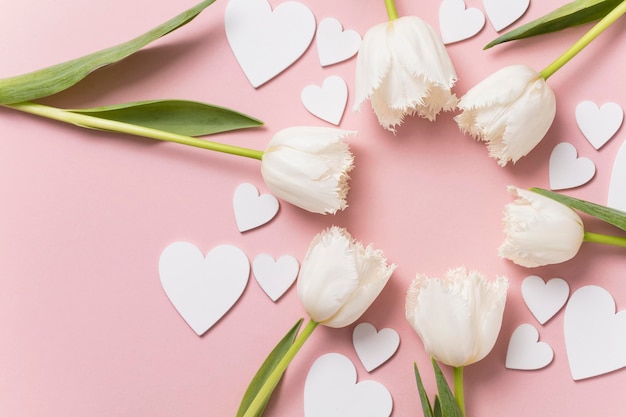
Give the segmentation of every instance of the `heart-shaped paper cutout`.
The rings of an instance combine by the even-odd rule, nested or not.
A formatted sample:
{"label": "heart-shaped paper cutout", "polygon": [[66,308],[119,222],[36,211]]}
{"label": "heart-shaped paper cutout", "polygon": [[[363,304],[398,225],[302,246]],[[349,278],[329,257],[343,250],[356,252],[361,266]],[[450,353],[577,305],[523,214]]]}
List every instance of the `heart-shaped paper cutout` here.
{"label": "heart-shaped paper cutout", "polygon": [[540,324],[544,324],[554,316],[565,304],[569,296],[569,286],[566,281],[560,278],[553,278],[546,282],[539,276],[528,276],[523,280],[521,288],[523,298],[530,311]]}
{"label": "heart-shaped paper cutout", "polygon": [[522,17],[528,8],[531,0],[483,0],[483,5],[488,18],[495,30],[500,31],[513,23]]}
{"label": "heart-shaped paper cutout", "polygon": [[565,309],[564,322],[564,328],[565,342],[572,378],[578,380],[603,374],[617,370],[626,366],[626,311],[621,311],[617,313],[615,303],[610,293],[599,286],[590,285],[578,289],[571,297]]}
{"label": "heart-shaped paper cutout", "polygon": [[620,147],[615,157],[610,181],[607,202],[607,206],[622,211],[626,211],[626,140]]}
{"label": "heart-shaped paper cutout", "polygon": [[275,302],[289,289],[296,279],[299,271],[299,263],[297,259],[292,256],[284,255],[276,260],[268,254],[260,254],[253,260],[253,272],[257,281],[266,294]]}
{"label": "heart-shaped paper cutout", "polygon": [[319,118],[335,125],[339,125],[344,113],[348,97],[348,88],[344,79],[338,76],[329,76],[324,81],[322,87],[311,85],[305,87],[301,93],[301,99],[306,109],[314,115]]}
{"label": "heart-shaped paper cutout", "polygon": [[375,327],[369,323],[360,323],[353,329],[353,344],[356,352],[365,369],[370,372],[384,363],[395,354],[400,342],[399,334],[394,329],[386,328],[377,331]]}
{"label": "heart-shaped paper cutout", "polygon": [[236,188],[233,198],[233,207],[236,221],[239,231],[242,232],[256,228],[272,220],[279,210],[279,204],[277,199],[271,194],[265,194],[259,195],[258,189],[253,185],[249,183],[242,183]]}
{"label": "heart-shaped paper cutout", "polygon": [[595,174],[596,169],[594,163],[590,159],[583,157],[578,158],[576,148],[571,144],[567,142],[563,142],[556,145],[551,154],[549,161],[549,176],[550,188],[553,190],[559,190],[577,187],[585,184],[591,180]]}
{"label": "heart-shaped paper cutout", "polygon": [[621,106],[616,103],[610,102],[605,103],[600,107],[595,103],[591,101],[582,101],[577,105],[575,113],[578,126],[583,134],[595,149],[599,149],[611,139],[619,129],[623,122],[624,116],[624,112]]}
{"label": "heart-shaped paper cutout", "polygon": [[543,368],[552,362],[554,354],[552,349],[546,342],[539,342],[539,334],[536,328],[530,324],[522,324],[515,329],[510,339],[507,351],[505,367],[509,369],[526,370],[535,370]]}
{"label": "heart-shaped paper cutout", "polygon": [[334,18],[325,18],[319,23],[316,36],[316,44],[321,67],[327,66],[347,60],[356,54],[360,47],[361,41],[361,37],[359,33],[353,30],[344,30],[340,22]]}
{"label": "heart-shaped paper cutout", "polygon": [[444,44],[449,44],[470,38],[477,34],[484,27],[485,21],[485,16],[479,9],[473,8],[466,8],[465,0],[443,0],[440,5],[439,12],[439,19],[440,31]]}
{"label": "heart-shaped paper cutout", "polygon": [[230,0],[226,6],[225,17],[225,28],[228,42],[244,73],[254,87],[258,87],[273,78],[294,63],[308,48],[314,36],[316,27],[315,17],[309,8],[302,3],[290,1],[281,4],[273,11],[267,0]]}
{"label": "heart-shaped paper cutout", "polygon": [[352,362],[346,357],[337,353],[329,353],[318,358],[311,367],[305,381],[304,396],[304,417],[389,417],[393,407],[393,403],[391,395],[385,386],[375,381],[364,381],[357,383],[357,372]]}
{"label": "heart-shaped paper cutout", "polygon": [[187,242],[177,242],[168,246],[162,253],[159,260],[159,271],[161,283],[166,294],[176,309],[193,330],[199,335],[203,334],[228,312],[242,294],[248,282],[250,267],[248,259],[242,250],[232,245],[220,245],[211,250],[205,257],[197,247]]}

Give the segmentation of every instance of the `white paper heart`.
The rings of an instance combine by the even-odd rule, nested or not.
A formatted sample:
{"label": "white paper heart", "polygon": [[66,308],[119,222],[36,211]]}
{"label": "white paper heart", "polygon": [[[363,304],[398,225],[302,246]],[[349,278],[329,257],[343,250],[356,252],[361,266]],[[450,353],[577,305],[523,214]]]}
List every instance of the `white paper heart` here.
{"label": "white paper heart", "polygon": [[347,60],[356,54],[360,47],[361,41],[361,37],[359,33],[353,30],[343,30],[342,24],[336,18],[325,18],[319,23],[316,36],[316,44],[321,67],[327,66]]}
{"label": "white paper heart", "polygon": [[554,316],[565,304],[569,296],[569,286],[567,282],[560,278],[553,278],[545,282],[540,276],[528,276],[522,282],[521,290],[523,299],[531,312],[540,324],[544,324]]}
{"label": "white paper heart", "polygon": [[620,147],[614,159],[607,200],[607,206],[622,211],[626,211],[626,140]]}
{"label": "white paper heart", "polygon": [[322,87],[311,85],[305,87],[301,93],[301,100],[307,110],[315,116],[332,124],[339,125],[344,113],[348,97],[348,88],[344,79],[338,76],[329,76],[324,81]]}
{"label": "white paper heart", "polygon": [[466,8],[464,0],[443,0],[440,5],[439,12],[439,19],[440,31],[444,44],[449,44],[470,38],[477,34],[485,26],[485,16],[478,8]]}
{"label": "white paper heart", "polygon": [[304,417],[389,417],[393,407],[393,401],[391,395],[385,386],[375,381],[364,381],[357,383],[357,374],[353,363],[346,357],[337,353],[329,353],[318,358],[311,367],[306,378],[304,392]]}
{"label": "white paper heart", "polygon": [[240,232],[242,232],[256,228],[272,220],[279,210],[279,204],[277,199],[271,194],[265,194],[259,195],[258,189],[253,185],[249,183],[242,183],[237,187],[233,196],[233,206],[236,223]]}
{"label": "white paper heart", "polygon": [[228,42],[244,73],[254,87],[258,87],[273,78],[294,63],[308,48],[314,36],[316,27],[315,17],[309,8],[301,3],[293,1],[282,2],[273,12],[267,0],[230,0],[226,6],[225,17],[225,28]]}
{"label": "white paper heart", "polygon": [[257,281],[266,294],[275,302],[289,289],[296,279],[299,271],[299,263],[297,259],[289,255],[284,255],[276,260],[268,254],[260,254],[254,258],[252,270]]}
{"label": "white paper heart", "polygon": [[549,181],[551,190],[559,190],[577,187],[585,184],[591,180],[595,174],[596,169],[594,163],[590,159],[583,157],[578,158],[576,148],[571,144],[567,142],[563,142],[556,145],[550,156],[549,163]]}
{"label": "white paper heart", "polygon": [[400,341],[399,334],[394,329],[388,328],[384,328],[379,331],[371,324],[363,322],[357,325],[353,331],[353,344],[356,352],[365,369],[370,372],[384,363],[392,357],[398,348]]}
{"label": "white paper heart", "polygon": [[250,269],[249,262],[243,250],[231,245],[220,245],[211,250],[205,257],[197,247],[187,242],[176,242],[165,248],[159,259],[159,271],[161,283],[166,294],[176,309],[187,323],[198,335],[202,335],[229,311],[242,294],[248,282]]}
{"label": "white paper heart", "polygon": [[509,369],[526,370],[535,370],[543,368],[552,362],[554,354],[552,349],[546,342],[539,342],[539,334],[536,328],[530,324],[522,324],[515,329],[510,339],[507,351],[505,367]]}
{"label": "white paper heart", "polygon": [[611,139],[619,129],[623,122],[624,116],[624,112],[621,106],[616,103],[610,102],[605,103],[600,107],[595,103],[591,101],[582,101],[577,105],[575,113],[578,126],[583,134],[595,149],[599,149]]}
{"label": "white paper heart", "polygon": [[483,0],[483,5],[488,18],[495,30],[500,31],[513,23],[522,17],[528,8],[531,0]]}
{"label": "white paper heart", "polygon": [[571,297],[565,309],[564,326],[565,344],[571,373],[574,380],[578,380],[611,372],[626,366],[626,311],[621,311],[617,313],[615,303],[610,293],[599,286],[590,285],[578,289]]}

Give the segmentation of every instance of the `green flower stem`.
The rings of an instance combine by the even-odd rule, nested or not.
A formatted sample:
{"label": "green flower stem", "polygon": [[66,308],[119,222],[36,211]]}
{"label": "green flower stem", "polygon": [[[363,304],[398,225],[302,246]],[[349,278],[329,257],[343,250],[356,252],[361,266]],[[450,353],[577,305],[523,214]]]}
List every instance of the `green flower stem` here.
{"label": "green flower stem", "polygon": [[395,5],[394,0],[385,0],[385,5],[387,12],[389,21],[392,21],[398,18],[399,16]]}
{"label": "green flower stem", "polygon": [[624,0],[596,24],[576,42],[564,53],[553,62],[541,71],[540,74],[546,80],[570,60],[613,23],[626,12],[626,0]]}
{"label": "green flower stem", "polygon": [[584,241],[587,242],[599,243],[609,245],[622,247],[626,247],[626,237],[622,237],[609,235],[600,234],[596,233],[586,232],[584,234]]}
{"label": "green flower stem", "polygon": [[263,151],[239,147],[205,140],[189,136],[182,135],[128,123],[105,119],[84,114],[76,113],[70,111],[32,102],[24,102],[12,104],[3,104],[4,107],[39,116],[87,128],[121,133],[177,143],[224,153],[246,157],[261,160],[263,156]]}
{"label": "green flower stem", "polygon": [[454,389],[454,395],[457,403],[464,417],[466,415],[464,395],[464,391],[463,374],[464,366],[458,367],[453,367]]}
{"label": "green flower stem", "polygon": [[243,417],[252,417],[260,415],[261,410],[265,407],[268,399],[271,395],[291,361],[318,325],[320,323],[310,320],[304,328],[294,341],[294,342],[261,387],[253,401],[250,404]]}

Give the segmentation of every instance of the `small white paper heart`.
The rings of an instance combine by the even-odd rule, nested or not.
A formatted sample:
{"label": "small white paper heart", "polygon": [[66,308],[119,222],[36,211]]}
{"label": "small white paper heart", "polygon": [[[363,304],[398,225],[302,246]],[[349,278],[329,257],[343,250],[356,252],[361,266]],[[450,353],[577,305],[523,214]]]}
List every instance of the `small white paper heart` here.
{"label": "small white paper heart", "polygon": [[384,363],[393,356],[398,348],[400,341],[399,334],[393,329],[389,328],[385,328],[378,331],[372,324],[363,322],[357,325],[353,331],[353,344],[356,352],[365,369],[370,372]]}
{"label": "small white paper heart", "polygon": [[330,123],[337,125],[339,124],[343,116],[347,102],[348,96],[348,88],[344,79],[338,76],[329,76],[324,81],[322,87],[311,85],[305,87],[301,93],[301,99],[306,109],[315,116]]}
{"label": "small white paper heart", "polygon": [[299,271],[299,264],[297,259],[292,256],[284,255],[276,260],[267,254],[260,254],[253,260],[253,272],[257,281],[266,294],[275,302],[289,289],[296,279]]}
{"label": "small white paper heart", "polygon": [[552,349],[546,342],[539,342],[539,334],[536,328],[530,324],[522,324],[516,328],[511,337],[508,346],[505,365],[507,369],[528,370],[535,370],[543,368],[552,362],[554,354]]}
{"label": "small white paper heart", "polygon": [[315,17],[309,8],[302,3],[290,1],[281,4],[273,11],[267,0],[230,0],[226,6],[225,17],[225,27],[227,39],[232,50],[243,71],[252,85],[256,88],[273,78],[294,63],[308,48],[314,36],[316,27]]}
{"label": "small white paper heart", "polygon": [[578,126],[583,134],[595,149],[599,149],[611,139],[619,129],[623,122],[624,116],[624,112],[621,106],[616,103],[610,102],[605,103],[600,107],[595,103],[591,101],[582,101],[577,105],[575,113]]}
{"label": "small white paper heart", "polygon": [[304,417],[389,417],[393,407],[393,401],[391,395],[385,386],[375,381],[364,381],[357,383],[357,372],[352,362],[346,357],[337,353],[329,353],[318,358],[311,367],[306,378],[304,392]]}
{"label": "small white paper heart", "polygon": [[626,140],[620,147],[614,159],[609,188],[607,201],[607,205],[612,208],[623,211],[626,211]]}
{"label": "small white paper heart", "polygon": [[211,250],[205,257],[197,247],[187,242],[175,242],[164,249],[159,260],[159,271],[161,283],[166,294],[176,309],[187,323],[198,335],[202,335],[229,311],[242,294],[248,282],[250,269],[249,262],[243,250],[231,245],[220,245]]}
{"label": "small white paper heart", "polygon": [[325,18],[319,23],[316,36],[316,44],[321,67],[327,66],[347,60],[356,54],[360,47],[361,41],[361,37],[359,33],[353,30],[343,30],[342,24],[336,18]]}
{"label": "small white paper heart", "polygon": [[242,183],[236,188],[233,198],[233,207],[236,221],[239,231],[242,232],[253,229],[269,222],[277,213],[279,209],[279,204],[277,199],[271,194],[265,194],[259,195],[258,189],[253,185],[249,183]]}
{"label": "small white paper heart", "polygon": [[495,30],[500,31],[513,23],[522,17],[528,8],[531,0],[483,0],[483,5],[488,18]]}
{"label": "small white paper heart", "polygon": [[563,142],[556,145],[551,154],[549,161],[549,181],[551,190],[559,190],[577,187],[585,184],[591,180],[595,174],[596,169],[594,163],[590,159],[583,157],[578,158],[576,148],[571,144],[567,142]]}
{"label": "small white paper heart", "polygon": [[590,285],[578,289],[571,297],[565,309],[564,322],[564,332],[566,349],[573,380],[578,380],[611,372],[626,366],[626,311],[621,311],[617,313],[615,303],[610,293],[599,286]]}
{"label": "small white paper heart", "polygon": [[521,288],[523,298],[530,311],[540,324],[544,324],[554,316],[565,304],[569,296],[569,286],[566,281],[560,278],[553,278],[545,282],[540,276],[528,276],[523,280]]}
{"label": "small white paper heart", "polygon": [[441,36],[444,44],[449,44],[470,38],[477,34],[485,26],[485,16],[478,8],[466,8],[465,0],[443,0],[440,5],[439,12],[439,20]]}

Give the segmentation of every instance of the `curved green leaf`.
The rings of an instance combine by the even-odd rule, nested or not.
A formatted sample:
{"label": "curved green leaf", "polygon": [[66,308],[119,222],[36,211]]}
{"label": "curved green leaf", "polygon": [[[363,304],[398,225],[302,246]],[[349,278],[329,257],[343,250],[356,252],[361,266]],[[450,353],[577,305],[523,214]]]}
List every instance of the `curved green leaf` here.
{"label": "curved green leaf", "polygon": [[119,45],[109,48],[72,60],[28,73],[0,80],[0,104],[8,104],[34,100],[60,92],[74,85],[92,72],[102,67],[119,61],[131,55],[150,43],[181,27],[192,20],[207,7],[216,0],[205,0],[195,6],[140,36]]}
{"label": "curved green leaf", "polygon": [[621,229],[626,231],[626,212],[621,211],[597,204],[567,196],[547,190],[539,188],[530,188],[530,190],[537,193],[545,196],[563,204],[573,209],[575,209],[587,214]]}
{"label": "curved green leaf", "polygon": [[619,4],[623,1],[621,0],[575,0],[551,12],[544,16],[519,27],[504,34],[487,44],[483,49],[488,49],[496,45],[506,42],[549,33],[599,20],[605,16]]}
{"label": "curved green leaf", "polygon": [[416,363],[414,363],[414,371],[419,395],[422,408],[423,416],[426,417],[434,417],[433,407],[431,405],[427,394],[424,387],[419,370]]}
{"label": "curved green leaf", "polygon": [[127,103],[102,107],[83,109],[70,109],[65,111],[81,114],[147,127],[188,136],[201,136],[233,130],[256,127],[263,125],[262,121],[230,109],[199,102],[180,100],[156,100]]}
{"label": "curved green leaf", "polygon": [[[438,389],[441,411],[441,415],[445,417],[464,417],[444,376],[443,373],[433,357],[432,362],[435,373],[436,382]],[[437,407],[435,404],[435,410]]]}

